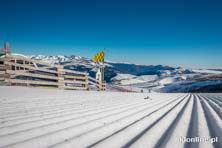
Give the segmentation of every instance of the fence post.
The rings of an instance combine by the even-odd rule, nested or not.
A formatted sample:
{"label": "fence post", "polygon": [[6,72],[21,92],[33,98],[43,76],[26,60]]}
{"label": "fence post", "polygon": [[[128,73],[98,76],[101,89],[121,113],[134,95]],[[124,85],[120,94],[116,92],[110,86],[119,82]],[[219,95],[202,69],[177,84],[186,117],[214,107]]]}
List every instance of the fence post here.
{"label": "fence post", "polygon": [[101,67],[101,79],[100,84],[100,88],[103,92],[105,89],[104,88],[105,78],[104,80],[105,67],[103,64]]}
{"label": "fence post", "polygon": [[[101,91],[102,89],[102,81],[100,79],[98,83],[99,85],[98,91]],[[97,82],[96,81],[96,83],[97,83]]]}
{"label": "fence post", "polygon": [[9,54],[8,56],[7,54],[4,58],[5,72],[5,79],[4,77],[5,81],[6,82],[10,85],[11,85],[10,80],[11,76],[10,75],[7,71],[7,70],[11,70],[13,68],[8,64],[5,62],[10,62]]}
{"label": "fence post", "polygon": [[58,75],[58,88],[60,89],[64,89],[64,80],[63,71],[64,67],[63,66],[59,66],[57,67]]}
{"label": "fence post", "polygon": [[0,71],[1,73],[0,74],[0,79],[1,77],[0,81],[1,80],[5,81],[6,71],[5,62],[4,64],[4,59],[1,59],[0,62],[2,62],[1,66],[0,64],[1,68],[0,66]]}
{"label": "fence post", "polygon": [[102,88],[104,92],[106,89],[106,82],[104,81],[102,84]]}
{"label": "fence post", "polygon": [[89,79],[88,74],[85,74],[85,82],[86,82],[85,86],[86,90],[89,90]]}

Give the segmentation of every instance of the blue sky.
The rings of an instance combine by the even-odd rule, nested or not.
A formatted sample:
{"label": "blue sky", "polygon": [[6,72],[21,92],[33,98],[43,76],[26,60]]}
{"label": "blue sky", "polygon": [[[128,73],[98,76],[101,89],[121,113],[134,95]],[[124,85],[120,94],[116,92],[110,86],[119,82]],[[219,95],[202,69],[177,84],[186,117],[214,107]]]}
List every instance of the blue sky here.
{"label": "blue sky", "polygon": [[97,52],[105,48],[107,53],[107,59],[114,61],[120,61],[141,64],[159,64],[199,68],[222,68],[222,1],[218,0],[154,0],[150,1],[134,0],[123,1],[119,0],[83,0],[79,1],[63,0],[40,0],[36,1],[32,0],[0,0],[0,46],[3,46],[4,41],[9,41],[13,52],[27,54],[41,54],[54,55],[58,54],[71,55],[79,55],[87,57],[91,57]]}

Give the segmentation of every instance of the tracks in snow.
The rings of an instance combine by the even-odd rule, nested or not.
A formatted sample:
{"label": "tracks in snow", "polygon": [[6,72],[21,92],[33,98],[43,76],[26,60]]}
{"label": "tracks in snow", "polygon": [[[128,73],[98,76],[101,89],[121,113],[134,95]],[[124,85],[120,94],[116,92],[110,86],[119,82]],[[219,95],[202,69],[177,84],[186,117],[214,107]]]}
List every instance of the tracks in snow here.
{"label": "tracks in snow", "polygon": [[[157,148],[166,147],[172,147],[176,145],[179,147],[208,147],[222,147],[222,94],[145,94],[123,93],[115,93],[105,92],[101,93],[91,92],[77,92],[76,94],[71,91],[60,91],[53,93],[54,90],[48,90],[41,94],[42,97],[37,97],[37,90],[25,95],[25,97],[9,95],[6,97],[0,95],[0,147],[28,147],[93,147],[153,147]],[[210,141],[201,143],[195,142],[192,143],[180,141],[184,137],[191,138],[200,137],[213,138],[218,137],[218,142],[212,143]],[[151,100],[144,100],[145,95],[150,95]],[[23,90],[17,89],[15,91],[18,93]],[[7,90],[7,87],[0,90]],[[53,99],[50,95],[54,95]]]}

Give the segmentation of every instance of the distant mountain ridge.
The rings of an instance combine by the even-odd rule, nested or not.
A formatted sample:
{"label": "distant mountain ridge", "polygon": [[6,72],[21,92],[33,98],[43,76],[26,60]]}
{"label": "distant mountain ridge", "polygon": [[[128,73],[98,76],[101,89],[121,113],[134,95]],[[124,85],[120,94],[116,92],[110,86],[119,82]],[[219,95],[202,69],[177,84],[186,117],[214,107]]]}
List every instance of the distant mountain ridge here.
{"label": "distant mountain ridge", "polygon": [[[117,85],[126,88],[134,89],[138,91],[142,89],[151,89],[157,92],[222,92],[221,87],[222,81],[220,81],[222,78],[222,70],[218,69],[188,69],[180,67],[175,67],[160,65],[141,65],[135,64],[106,61],[105,62],[105,81],[113,85]],[[28,56],[34,59],[39,60],[54,64],[59,64],[64,65],[64,69],[76,70],[80,71],[87,72],[92,76],[95,76],[97,70],[98,64],[94,63],[91,59],[79,56],[72,55],[72,56],[57,55],[55,56],[37,55]]]}
{"label": "distant mountain ridge", "polygon": [[[181,68],[169,67],[171,66],[155,65],[141,65],[135,64],[121,63],[105,61],[105,79],[109,82],[111,82],[111,79],[117,75],[119,73],[137,75],[135,76],[148,75],[161,75],[164,71],[177,72],[174,70],[177,70]],[[31,55],[33,56],[28,56],[33,59],[40,60],[51,63],[61,64],[65,66],[65,68],[70,69],[84,71],[88,72],[92,74],[95,73],[96,69],[95,70],[96,65],[91,59],[79,56],[71,55],[73,56],[56,55],[56,56],[36,55]],[[182,69],[180,70],[185,72],[190,70]]]}

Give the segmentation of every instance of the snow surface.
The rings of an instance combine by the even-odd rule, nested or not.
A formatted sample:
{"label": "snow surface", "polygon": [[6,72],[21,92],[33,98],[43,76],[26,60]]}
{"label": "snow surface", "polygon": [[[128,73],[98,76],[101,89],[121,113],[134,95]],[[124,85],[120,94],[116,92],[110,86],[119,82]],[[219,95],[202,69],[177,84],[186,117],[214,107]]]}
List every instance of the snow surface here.
{"label": "snow surface", "polygon": [[211,70],[203,69],[196,69],[191,71],[198,73],[212,74],[222,74],[222,71]]}
{"label": "snow surface", "polygon": [[176,80],[176,79],[171,77],[167,77],[167,78],[162,79],[158,82],[162,85],[169,84],[177,81]]}
{"label": "snow surface", "polygon": [[147,75],[137,76],[129,74],[116,74],[118,75],[113,78],[112,77],[112,81],[119,81],[120,83],[120,84],[124,85],[128,85],[140,83],[144,83],[154,81],[158,79],[158,76],[156,75]]}
{"label": "snow surface", "polygon": [[135,75],[127,74],[116,74],[118,75],[111,79],[114,80],[127,80],[137,77]]}
{"label": "snow surface", "polygon": [[153,81],[158,79],[158,76],[156,75],[141,75],[143,76],[138,76],[137,79],[140,80],[145,81],[143,82],[148,82]]}
{"label": "snow surface", "polygon": [[[30,88],[22,87],[0,86],[0,147],[29,148],[40,148],[49,147],[68,148],[72,147],[76,148],[89,147],[108,148],[131,147],[140,148],[147,147],[164,147],[171,148],[176,146],[177,148],[188,147],[199,147],[203,148],[222,147],[222,94],[183,94],[175,93],[171,94],[157,93],[131,93],[109,92],[85,91],[74,91],[51,89]],[[218,137],[218,142],[214,143],[209,142],[195,143],[187,143],[179,141],[181,137]],[[148,96],[150,99],[143,99]]]}

